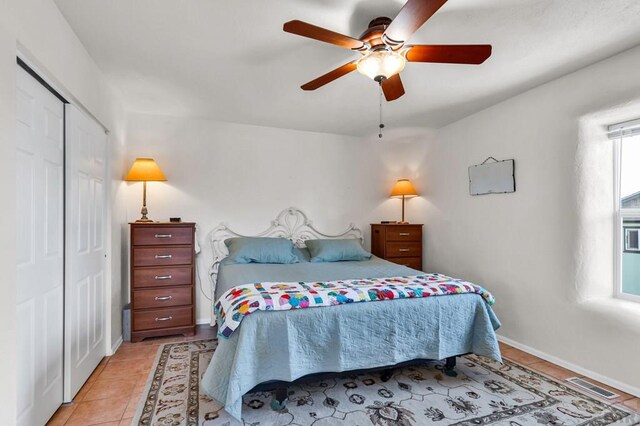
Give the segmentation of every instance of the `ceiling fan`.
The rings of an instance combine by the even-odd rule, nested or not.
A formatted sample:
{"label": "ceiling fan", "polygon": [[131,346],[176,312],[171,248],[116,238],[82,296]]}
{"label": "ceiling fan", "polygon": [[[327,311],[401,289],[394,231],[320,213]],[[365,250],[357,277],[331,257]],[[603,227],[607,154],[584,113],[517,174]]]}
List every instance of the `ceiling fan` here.
{"label": "ceiling fan", "polygon": [[393,101],[404,95],[405,91],[399,74],[408,62],[464,64],[481,64],[491,55],[492,45],[409,45],[405,44],[409,37],[423,25],[448,0],[408,0],[394,20],[386,17],[379,17],[371,21],[359,39],[354,38],[297,20],[290,21],[284,24],[283,31],[332,44],[361,53],[362,57],[335,69],[301,86],[302,90],[315,90],[357,69],[361,73],[371,78],[380,84],[387,101]]}

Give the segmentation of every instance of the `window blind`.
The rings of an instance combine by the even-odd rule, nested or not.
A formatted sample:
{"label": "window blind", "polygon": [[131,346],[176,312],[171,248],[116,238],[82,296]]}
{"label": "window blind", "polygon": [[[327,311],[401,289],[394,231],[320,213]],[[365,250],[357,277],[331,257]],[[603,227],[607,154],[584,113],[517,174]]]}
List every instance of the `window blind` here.
{"label": "window blind", "polygon": [[618,139],[622,137],[629,137],[637,135],[640,135],[640,119],[636,119],[634,120],[628,121],[608,126],[608,132],[607,134],[609,139]]}

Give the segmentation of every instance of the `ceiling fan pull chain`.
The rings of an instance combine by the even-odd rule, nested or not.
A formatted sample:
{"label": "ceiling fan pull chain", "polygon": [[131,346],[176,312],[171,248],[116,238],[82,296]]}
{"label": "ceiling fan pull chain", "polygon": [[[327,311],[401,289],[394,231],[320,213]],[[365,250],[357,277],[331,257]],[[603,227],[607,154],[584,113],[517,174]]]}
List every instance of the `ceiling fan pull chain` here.
{"label": "ceiling fan pull chain", "polygon": [[382,129],[384,128],[382,110],[382,99],[383,93],[382,86],[382,82],[380,82],[379,87],[380,85],[379,100],[379,135],[378,135],[381,140],[382,137]]}

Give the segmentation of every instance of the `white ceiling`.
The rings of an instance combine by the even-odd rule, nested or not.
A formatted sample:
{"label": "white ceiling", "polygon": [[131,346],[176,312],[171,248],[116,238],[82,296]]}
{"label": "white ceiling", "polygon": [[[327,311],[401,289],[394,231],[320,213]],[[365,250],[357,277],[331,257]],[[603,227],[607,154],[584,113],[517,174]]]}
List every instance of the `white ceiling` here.
{"label": "white ceiling", "polygon": [[[95,60],[122,95],[127,111],[211,118],[218,120],[315,131],[368,136],[377,131],[378,107],[378,87],[374,82],[355,72],[313,92],[302,92],[300,85],[359,56],[349,51],[282,32],[282,23],[292,19],[299,19],[357,37],[366,27],[369,20],[380,15],[394,17],[403,4],[402,0],[82,0],[55,0],[58,6]],[[410,39],[410,43],[453,44],[491,43],[494,55],[481,66],[411,63],[402,74],[407,95],[384,106],[385,122],[391,128],[440,127],[530,88],[640,44],[640,0],[450,0]]]}

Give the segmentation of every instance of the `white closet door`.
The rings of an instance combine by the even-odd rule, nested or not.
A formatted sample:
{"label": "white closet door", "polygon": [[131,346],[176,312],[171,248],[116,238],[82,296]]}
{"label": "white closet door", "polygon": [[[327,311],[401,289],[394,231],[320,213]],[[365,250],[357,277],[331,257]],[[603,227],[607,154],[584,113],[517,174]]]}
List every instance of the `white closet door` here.
{"label": "white closet door", "polygon": [[64,104],[21,68],[17,69],[17,135],[16,139],[17,201],[16,223],[17,233],[16,249],[17,259],[17,425],[42,425],[50,418],[62,402],[63,394],[63,235],[63,210]]}
{"label": "white closet door", "polygon": [[105,248],[106,146],[106,136],[102,128],[93,120],[88,118],[72,105],[66,105],[66,231],[65,348],[65,376],[64,399],[69,402],[76,394],[106,353],[105,338],[105,306],[106,252]]}

